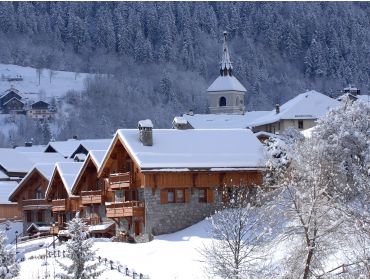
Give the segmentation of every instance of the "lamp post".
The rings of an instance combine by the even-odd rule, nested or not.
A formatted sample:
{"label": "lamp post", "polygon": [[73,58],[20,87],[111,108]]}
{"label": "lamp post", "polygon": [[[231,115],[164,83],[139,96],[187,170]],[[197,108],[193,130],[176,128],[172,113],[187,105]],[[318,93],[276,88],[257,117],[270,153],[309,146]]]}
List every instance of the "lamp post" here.
{"label": "lamp post", "polygon": [[54,220],[52,224],[53,232],[53,252],[55,258],[55,222]]}
{"label": "lamp post", "polygon": [[16,238],[15,242],[16,240],[16,245],[15,243],[16,247],[16,255],[18,253],[17,250],[17,243],[18,235],[18,231],[15,231]]}

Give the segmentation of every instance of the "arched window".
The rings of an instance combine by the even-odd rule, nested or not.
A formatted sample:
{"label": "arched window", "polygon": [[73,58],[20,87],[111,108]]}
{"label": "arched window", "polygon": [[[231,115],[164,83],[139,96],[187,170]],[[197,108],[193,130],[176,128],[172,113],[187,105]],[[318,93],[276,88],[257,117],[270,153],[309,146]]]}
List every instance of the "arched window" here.
{"label": "arched window", "polygon": [[219,100],[219,106],[221,107],[226,106],[226,98],[225,97],[221,97]]}

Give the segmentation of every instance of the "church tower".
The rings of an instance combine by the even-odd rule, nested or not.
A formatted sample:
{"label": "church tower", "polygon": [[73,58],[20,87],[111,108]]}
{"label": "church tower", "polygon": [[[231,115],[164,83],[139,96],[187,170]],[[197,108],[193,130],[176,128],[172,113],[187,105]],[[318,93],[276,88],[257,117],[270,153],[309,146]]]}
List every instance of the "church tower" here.
{"label": "church tower", "polygon": [[220,76],[211,84],[207,90],[209,106],[209,112],[213,114],[227,113],[228,114],[244,114],[245,109],[244,102],[244,97],[246,90],[244,86],[233,75],[233,67],[230,58],[227,42],[227,33],[225,30],[223,34],[224,34],[223,50],[220,66]]}

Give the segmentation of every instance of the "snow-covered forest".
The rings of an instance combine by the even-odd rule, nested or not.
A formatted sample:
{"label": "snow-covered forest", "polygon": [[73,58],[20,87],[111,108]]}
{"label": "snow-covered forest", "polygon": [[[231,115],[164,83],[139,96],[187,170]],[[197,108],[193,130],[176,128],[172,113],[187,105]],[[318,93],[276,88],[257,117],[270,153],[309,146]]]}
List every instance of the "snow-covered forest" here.
{"label": "snow-covered forest", "polygon": [[[277,102],[282,103],[306,89],[314,89],[329,95],[337,95],[344,85],[356,84],[364,93],[368,92],[369,78],[368,67],[370,56],[368,49],[370,40],[369,17],[370,6],[368,2],[324,3],[205,2],[198,3],[164,2],[137,3],[129,2],[1,2],[0,7],[0,62],[35,67],[76,72],[105,73],[110,75],[88,82],[84,98],[72,97],[75,108],[63,119],[64,125],[55,137],[60,139],[77,135],[81,137],[106,137],[118,128],[135,126],[138,119],[150,117],[154,120],[156,127],[169,127],[172,117],[192,109],[201,113],[206,111],[205,89],[218,74],[218,65],[221,49],[222,30],[227,30],[230,35],[230,45],[235,74],[248,90],[246,104],[248,110],[270,109]],[[76,116],[81,120],[75,123]],[[85,130],[93,125],[94,129]]]}

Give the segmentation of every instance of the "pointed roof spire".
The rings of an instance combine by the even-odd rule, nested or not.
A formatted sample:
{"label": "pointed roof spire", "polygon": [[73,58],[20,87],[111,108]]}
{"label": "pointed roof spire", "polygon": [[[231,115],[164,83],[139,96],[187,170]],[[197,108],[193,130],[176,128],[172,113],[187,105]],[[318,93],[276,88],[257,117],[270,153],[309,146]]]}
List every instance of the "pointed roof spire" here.
{"label": "pointed roof spire", "polygon": [[228,76],[226,75],[232,76],[232,69],[233,69],[228,48],[227,41],[227,31],[224,31],[223,33],[224,37],[223,48],[223,52],[220,67],[220,72],[221,76]]}

